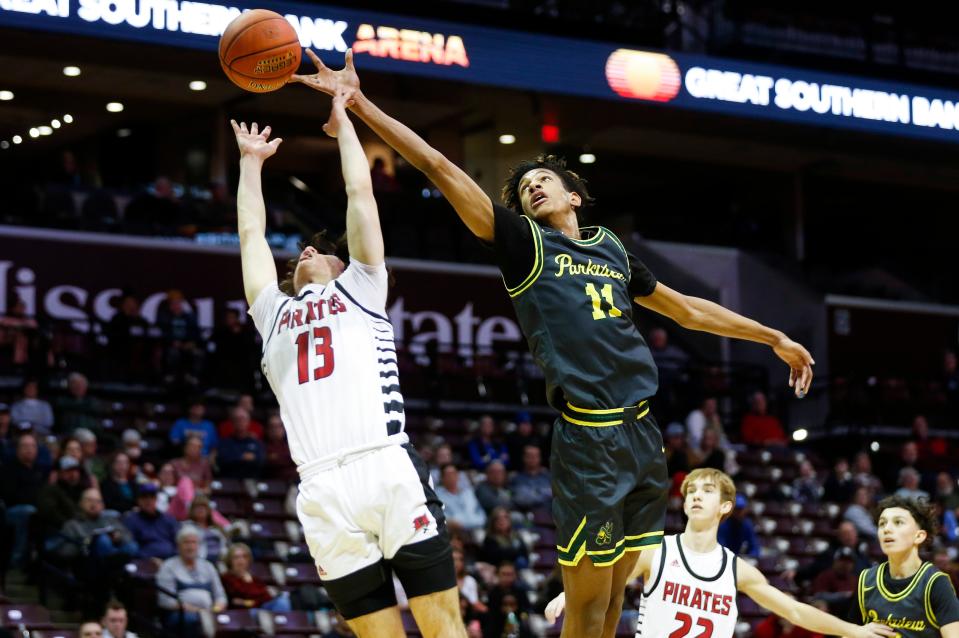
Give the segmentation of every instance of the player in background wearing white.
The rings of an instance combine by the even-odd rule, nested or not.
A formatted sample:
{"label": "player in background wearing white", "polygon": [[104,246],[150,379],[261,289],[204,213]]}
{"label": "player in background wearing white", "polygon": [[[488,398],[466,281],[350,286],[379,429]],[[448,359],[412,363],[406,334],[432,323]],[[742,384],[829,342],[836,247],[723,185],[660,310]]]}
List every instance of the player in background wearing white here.
{"label": "player in background wearing white", "polygon": [[[735,486],[731,478],[720,470],[701,468],[688,473],[681,486],[687,523],[684,533],[665,536],[662,545],[651,551],[642,552],[629,580],[642,576],[644,586],[635,638],[684,638],[689,635],[698,638],[733,638],[737,621],[737,593],[743,593],[762,606],[792,623],[817,633],[862,638],[892,637],[896,633],[884,625],[874,623],[864,626],[852,624],[796,600],[772,586],[758,569],[717,543],[719,523],[731,514],[735,500]],[[560,594],[547,605],[546,616],[551,624],[563,613],[566,595]]]}
{"label": "player in background wearing white", "polygon": [[466,637],[460,614],[453,562],[441,504],[429,484],[427,467],[408,443],[398,377],[393,330],[385,312],[388,284],[382,236],[367,159],[340,98],[336,98],[325,132],[338,140],[348,200],[346,224],[350,263],[347,268],[333,253],[332,245],[316,236],[293,263],[290,278],[278,283],[275,262],[265,238],[265,208],[261,186],[261,165],[278,150],[280,138],[270,139],[270,127],[232,123],[240,151],[238,211],[244,289],[252,317],[264,341],[262,367],[279,403],[293,458],[301,477],[296,509],[319,574],[334,604],[360,638],[406,636],[394,593],[392,574],[401,580],[417,624],[425,637]]}

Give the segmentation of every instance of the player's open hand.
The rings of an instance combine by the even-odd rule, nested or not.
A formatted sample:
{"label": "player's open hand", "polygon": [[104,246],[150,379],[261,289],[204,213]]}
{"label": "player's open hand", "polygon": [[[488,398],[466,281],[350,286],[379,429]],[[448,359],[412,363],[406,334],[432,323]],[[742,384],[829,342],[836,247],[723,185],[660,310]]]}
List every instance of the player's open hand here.
{"label": "player's open hand", "polygon": [[789,386],[793,388],[797,398],[803,398],[808,393],[813,377],[812,365],[815,363],[807,349],[800,344],[786,337],[772,347],[779,358],[786,362],[790,369]]}
{"label": "player's open hand", "polygon": [[890,627],[884,624],[874,622],[861,627],[859,632],[849,638],[892,638],[897,636],[897,632]]}
{"label": "player's open hand", "polygon": [[231,120],[231,125],[234,131],[241,156],[249,156],[264,160],[274,155],[283,138],[276,138],[270,139],[271,127],[266,125],[261,132],[256,122],[252,123],[248,129],[245,121],[238,124],[235,120]]}
{"label": "player's open hand", "polygon": [[314,51],[307,48],[306,52],[317,68],[317,72],[310,75],[293,74],[290,79],[291,82],[298,82],[316,90],[335,96],[342,93],[347,97],[346,106],[351,106],[353,97],[359,90],[360,84],[353,62],[353,53],[351,48],[346,51],[344,68],[337,71],[332,70],[324,64]]}
{"label": "player's open hand", "polygon": [[565,606],[565,593],[560,593],[558,596],[549,602],[545,609],[544,614],[549,624],[554,624],[563,613]]}
{"label": "player's open hand", "polygon": [[347,99],[346,94],[342,93],[336,95],[333,100],[331,113],[328,122],[322,126],[324,132],[331,137],[337,138],[344,127],[353,126],[346,112],[346,105]]}

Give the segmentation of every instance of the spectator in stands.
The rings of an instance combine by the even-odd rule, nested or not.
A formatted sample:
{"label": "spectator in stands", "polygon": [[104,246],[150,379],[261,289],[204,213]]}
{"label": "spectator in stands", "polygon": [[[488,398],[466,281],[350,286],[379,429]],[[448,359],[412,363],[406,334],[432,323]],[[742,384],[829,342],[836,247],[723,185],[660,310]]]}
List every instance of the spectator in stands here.
{"label": "spectator in stands", "polygon": [[894,462],[886,464],[886,472],[882,480],[887,492],[893,492],[899,487],[900,471],[905,468],[911,468],[920,473],[919,462],[919,455],[918,446],[915,441],[906,441],[901,445],[898,464]]}
{"label": "spectator in stands", "polygon": [[501,636],[503,633],[507,614],[503,613],[504,600],[511,596],[516,602],[514,614],[529,613],[530,607],[528,592],[522,582],[518,580],[516,567],[511,562],[504,562],[498,565],[496,573],[497,584],[491,588],[487,599],[490,612],[487,616],[484,625],[483,636]]}
{"label": "spectator in stands", "polygon": [[[879,494],[883,493],[882,484],[878,477],[873,474],[872,469],[871,457],[868,452],[860,451],[854,458],[852,474],[852,480],[854,485],[858,487],[866,487],[874,494]],[[844,501],[849,499],[840,499]]]}
{"label": "spectator in stands", "polygon": [[5,462],[0,468],[0,493],[6,508],[5,517],[5,524],[13,529],[11,564],[18,567],[24,564],[27,559],[29,520],[37,511],[38,496],[46,481],[46,473],[39,468],[37,463],[38,445],[36,437],[31,432],[19,436],[16,443],[16,456],[11,462]]}
{"label": "spectator in stands", "polygon": [[844,457],[840,457],[835,460],[833,467],[824,484],[824,492],[823,497],[825,501],[844,503],[848,502],[856,489],[856,485],[853,480],[853,476],[849,468],[848,460]]}
{"label": "spectator in stands", "polygon": [[189,509],[188,520],[183,524],[194,526],[197,530],[200,538],[199,557],[215,563],[225,556],[228,546],[228,540],[213,518],[210,500],[206,495],[199,494],[194,497]]}
{"label": "spectator in stands", "polygon": [[[97,478],[89,472],[83,463],[84,460],[83,447],[78,439],[71,435],[63,440],[60,449],[60,458],[69,457],[76,459],[80,467],[81,481],[83,489],[90,487],[100,487]],[[52,480],[56,480],[56,476],[58,472],[58,467],[54,467],[52,474]]]}
{"label": "spectator in stands", "polygon": [[487,514],[497,507],[502,507],[508,510],[512,508],[512,497],[507,485],[507,473],[504,465],[499,461],[493,461],[486,467],[486,480],[479,483],[475,489],[476,498]]}
{"label": "spectator in stands", "polygon": [[793,482],[792,489],[793,487],[792,496],[795,501],[802,503],[818,503],[821,499],[824,493],[824,488],[819,479],[815,469],[811,462],[807,458],[799,464],[799,475]]}
{"label": "spectator in stands", "polygon": [[694,450],[700,450],[703,436],[705,431],[711,428],[717,431],[719,438],[719,447],[727,448],[728,443],[718,411],[718,402],[715,397],[707,396],[700,402],[699,407],[690,412],[686,417],[685,424],[690,448]]}
{"label": "spectator in stands", "polygon": [[721,447],[721,433],[715,428],[711,426],[705,429],[700,440],[699,449],[691,452],[695,459],[694,466],[697,468],[712,468],[722,471],[726,471],[727,461],[727,454]]}
{"label": "spectator in stands", "polygon": [[536,432],[529,413],[520,411],[517,415],[517,424],[515,429],[507,435],[507,452],[511,463],[518,464],[522,458],[523,449],[528,445],[533,445],[540,448],[545,458],[548,458],[548,443]]}
{"label": "spectator in stands", "polygon": [[267,419],[265,438],[265,459],[264,478],[284,480],[293,483],[298,482],[298,473],[295,464],[292,459],[284,426],[280,414],[273,412]]}
{"label": "spectator in stands", "polygon": [[[449,464],[455,464],[454,456],[450,445],[446,443],[442,443],[436,449],[433,460],[430,465],[430,474],[434,486],[442,483],[441,473],[442,468]],[[460,489],[467,489],[471,487],[470,479],[464,473],[459,473],[459,483]]]}
{"label": "spectator in stands", "polygon": [[817,576],[812,583],[811,592],[827,602],[832,610],[842,615],[847,610],[850,599],[857,586],[859,575],[855,568],[855,554],[851,548],[845,547],[837,550],[833,555],[832,565]]}
{"label": "spectator in stands", "polygon": [[874,495],[866,488],[860,487],[855,490],[853,497],[853,501],[846,509],[843,514],[843,518],[851,522],[856,528],[859,534],[868,538],[874,538],[877,533],[877,529],[871,513],[871,509],[874,504]]}
{"label": "spectator in stands", "polygon": [[22,422],[27,422],[31,423],[36,433],[42,436],[48,435],[52,432],[54,424],[54,414],[51,404],[47,401],[39,398],[39,382],[35,379],[30,378],[25,381],[22,387],[22,398],[14,403],[10,409],[12,421],[17,423]]}
{"label": "spectator in stands", "polygon": [[451,523],[467,530],[473,530],[482,527],[486,521],[486,515],[476,498],[472,487],[462,488],[459,478],[459,471],[453,464],[446,464],[441,471],[441,483],[435,490],[437,495],[443,503],[446,516]]}
{"label": "spectator in stands", "polygon": [[101,623],[103,627],[103,638],[138,638],[135,633],[128,631],[128,616],[127,611],[123,603],[115,599],[107,603]]}
{"label": "spectator in stands", "polygon": [[77,372],[69,373],[67,386],[68,396],[58,398],[54,404],[56,419],[56,431],[63,433],[70,433],[79,428],[86,428],[96,432],[100,430],[100,403],[88,395],[89,384],[85,375]]}
{"label": "spectator in stands", "polygon": [[760,547],[753,522],[748,516],[748,502],[745,496],[737,493],[734,509],[732,515],[720,524],[718,531],[718,542],[738,555],[759,558]]}
{"label": "spectator in stands", "polygon": [[930,436],[928,421],[924,415],[917,415],[912,421],[912,440],[916,443],[920,469],[924,472],[934,472],[949,467],[949,445],[945,438],[938,436]]}
{"label": "spectator in stands", "polygon": [[209,373],[210,383],[216,387],[248,392],[253,382],[253,373],[259,353],[254,332],[251,328],[251,322],[243,322],[239,310],[229,307],[225,312],[221,325],[216,328],[212,336],[211,341],[214,349]]}
{"label": "spectator in stands", "polygon": [[957,366],[957,353],[951,350],[946,350],[943,356],[943,360],[941,380],[941,386],[943,391],[947,409],[951,417],[955,417],[959,412],[959,366]]}
{"label": "spectator in stands", "polygon": [[128,559],[136,556],[138,548],[131,533],[123,524],[118,513],[104,510],[104,501],[98,489],[91,488],[84,491],[79,502],[79,514],[65,523],[61,531],[63,542],[58,546],[57,554],[65,558],[88,556],[95,560],[94,572],[106,571],[106,566],[100,561],[113,557]]}
{"label": "spectator in stands", "polygon": [[170,179],[164,176],[158,176],[151,185],[135,196],[126,207],[124,217],[125,225],[128,231],[138,234],[155,235],[169,235],[183,222],[184,210],[176,196],[174,186]]}
{"label": "spectator in stands", "polygon": [[[233,408],[240,408],[244,409],[249,417],[249,431],[251,435],[259,440],[263,440],[265,429],[262,423],[253,418],[255,407],[252,395],[248,394],[242,394]],[[233,410],[230,413],[230,418],[221,421],[218,426],[218,433],[221,440],[233,435],[235,427],[233,420]]]}
{"label": "spectator in stands", "polygon": [[101,488],[104,502],[107,509],[116,511],[122,514],[134,508],[136,498],[135,486],[132,480],[130,459],[125,452],[116,452],[111,461],[109,475],[101,484]]}
{"label": "spectator in stands", "polygon": [[177,419],[170,430],[169,441],[175,445],[181,445],[189,435],[199,437],[202,444],[201,449],[201,456],[206,457],[218,446],[218,434],[213,422],[205,418],[205,405],[201,399],[193,399],[188,406],[188,416]]}
{"label": "spectator in stands", "polygon": [[788,441],[781,422],[776,416],[767,413],[768,404],[766,395],[761,390],[753,393],[750,402],[750,411],[743,416],[741,424],[741,436],[744,444],[757,446],[786,445]]}
{"label": "spectator in stands", "polygon": [[227,597],[216,568],[209,562],[199,557],[200,539],[196,529],[190,526],[186,526],[176,534],[177,555],[165,560],[156,575],[156,582],[160,590],[158,594],[158,606],[166,611],[165,626],[179,635],[202,636],[199,614],[203,609],[216,613],[227,608]]}
{"label": "spectator in stands", "polygon": [[81,624],[78,631],[78,638],[103,638],[103,630],[100,624],[94,621],[88,621]]}
{"label": "spectator in stands", "polygon": [[900,487],[896,490],[895,495],[914,500],[929,500],[929,494],[924,490],[920,489],[920,473],[911,467],[903,467],[899,473],[899,482]]}
{"label": "spectator in stands", "polygon": [[10,412],[10,406],[6,403],[0,402],[0,467],[15,456],[15,447],[12,435],[12,420]]}
{"label": "spectator in stands", "polygon": [[692,465],[688,449],[685,428],[680,422],[672,422],[665,429],[663,433],[667,466],[667,471],[670,477],[674,477],[678,474],[684,475],[690,471]]}
{"label": "spectator in stands", "polygon": [[184,297],[181,291],[173,289],[168,291],[166,300],[158,309],[156,323],[162,332],[163,344],[164,378],[166,384],[181,380],[193,388],[198,384],[199,373],[202,362],[201,333],[196,316],[188,308]]}
{"label": "spectator in stands", "polygon": [[[139,465],[141,460],[143,449],[143,441],[140,432],[132,428],[126,428],[121,435],[121,449],[127,456],[131,466],[131,475],[135,476],[139,474],[141,469]],[[145,468],[143,473],[152,474],[152,471],[146,472],[147,469],[152,468],[152,464],[148,463],[144,463]]]}
{"label": "spectator in stands", "polygon": [[71,436],[79,442],[81,449],[81,464],[88,475],[94,477],[98,483],[104,479],[109,473],[109,469],[103,459],[98,453],[98,442],[96,434],[92,431],[86,428],[77,428]]}
{"label": "spectator in stands", "polygon": [[480,419],[477,433],[469,442],[467,448],[468,455],[473,468],[482,472],[491,461],[497,460],[507,465],[509,464],[509,456],[506,446],[502,443],[494,440],[496,426],[493,417],[489,415],[483,415]]}
{"label": "spectator in stands", "polygon": [[953,586],[953,589],[959,591],[959,571],[952,560],[949,550],[944,548],[940,548],[934,552],[932,561],[936,568],[948,575]]}
{"label": "spectator in stands", "polygon": [[270,593],[266,585],[251,574],[250,569],[252,562],[252,552],[246,544],[240,543],[234,543],[229,548],[224,557],[224,563],[226,570],[222,577],[222,583],[227,596],[229,607],[236,609],[245,609],[260,608],[275,612],[289,612],[291,608],[291,601],[288,592],[281,592],[276,598]]}
{"label": "spectator in stands", "polygon": [[180,478],[185,477],[190,479],[197,490],[206,491],[212,481],[213,475],[210,460],[202,455],[203,443],[199,436],[188,435],[183,446],[183,456],[172,461],[172,465]]}
{"label": "spectator in stands", "polygon": [[[172,501],[177,498],[180,477],[172,462],[169,462],[162,465],[157,475],[156,483],[158,488],[158,511],[165,513],[170,513],[169,511]],[[183,511],[188,511],[188,502],[182,505]]]}
{"label": "spectator in stands", "polygon": [[238,406],[234,408],[231,414],[234,428],[233,434],[220,440],[217,464],[223,476],[227,477],[247,479],[259,477],[265,460],[265,452],[264,447],[260,439],[252,435],[250,431],[250,415],[246,409]]}
{"label": "spectator in stands", "polygon": [[0,347],[8,346],[10,350],[9,361],[16,369],[23,369],[28,367],[36,367],[37,362],[31,363],[31,344],[37,334],[39,326],[35,318],[27,316],[25,302],[18,296],[11,305],[7,314],[0,316]]}
{"label": "spectator in stands", "polygon": [[[793,624],[786,619],[771,614],[756,625],[752,632],[753,638],[824,638],[823,634],[815,633]],[[828,607],[824,601],[817,601],[813,600],[809,603],[821,609],[820,610],[828,612]],[[794,599],[793,595],[787,592],[786,594]]]}
{"label": "spectator in stands", "polygon": [[956,479],[951,476],[948,472],[943,471],[937,475],[935,500],[941,504],[944,510],[951,511],[955,511],[959,510],[959,491],[956,490]]}
{"label": "spectator in stands", "polygon": [[481,561],[494,565],[498,565],[505,561],[512,562],[518,569],[523,569],[529,566],[529,560],[528,549],[519,534],[513,529],[509,511],[502,507],[497,507],[490,513],[485,537],[478,556]]}
{"label": "spectator in stands", "polygon": [[852,552],[854,573],[858,576],[861,571],[868,568],[872,563],[863,551],[860,545],[858,531],[851,521],[845,520],[840,522],[837,528],[836,538],[831,542],[829,550],[821,553],[809,564],[795,572],[788,570],[784,574],[788,581],[794,578],[798,583],[804,583],[814,580],[818,575],[831,567],[836,553],[840,550],[848,549]]}
{"label": "spectator in stands", "polygon": [[78,505],[82,492],[91,485],[84,485],[81,479],[81,466],[75,457],[66,455],[61,457],[58,463],[58,469],[56,481],[43,487],[39,492],[37,509],[38,516],[44,527],[45,534],[59,532],[66,522],[76,516],[78,512]]}
{"label": "spectator in stands", "polygon": [[[178,527],[178,523],[172,516],[159,512],[157,508],[157,488],[155,484],[147,482],[140,485],[137,494],[137,508],[127,514],[122,520],[132,534],[139,547],[138,556],[146,558],[166,559],[176,554],[176,539]],[[194,531],[194,537],[198,537]]]}
{"label": "spectator in stands", "polygon": [[521,510],[532,510],[545,505],[551,501],[552,495],[550,473],[542,464],[542,453],[538,447],[530,445],[524,448],[522,460],[523,464],[522,470],[515,474],[510,485],[514,504]]}
{"label": "spectator in stands", "polygon": [[480,600],[479,587],[475,578],[467,572],[463,551],[459,549],[453,549],[453,553],[454,567],[457,580],[457,584],[460,595],[468,601],[471,608],[475,613],[481,614],[486,613],[488,609],[484,603]]}
{"label": "spectator in stands", "polygon": [[374,192],[378,194],[383,193],[394,193],[400,190],[399,184],[395,177],[387,170],[385,160],[381,157],[376,157],[371,168],[371,181]]}
{"label": "spectator in stands", "polygon": [[681,349],[669,343],[669,337],[666,330],[657,327],[650,330],[648,344],[657,367],[661,371],[665,370],[669,380],[679,379],[679,375],[683,372],[688,361],[688,355]]}
{"label": "spectator in stands", "polygon": [[117,311],[109,321],[105,331],[108,339],[110,356],[109,361],[115,368],[113,372],[121,379],[141,379],[146,370],[148,353],[147,343],[150,327],[148,322],[141,316],[139,302],[135,296],[129,292],[125,292],[117,305]]}

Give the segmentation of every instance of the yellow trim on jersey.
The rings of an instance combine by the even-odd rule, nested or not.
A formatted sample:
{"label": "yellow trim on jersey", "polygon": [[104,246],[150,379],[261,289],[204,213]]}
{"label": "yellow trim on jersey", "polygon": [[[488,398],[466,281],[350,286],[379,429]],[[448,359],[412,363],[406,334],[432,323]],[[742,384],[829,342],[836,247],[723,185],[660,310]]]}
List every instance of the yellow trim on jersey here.
{"label": "yellow trim on jersey", "polygon": [[922,576],[928,569],[932,567],[931,563],[925,561],[913,577],[909,585],[901,592],[897,594],[893,594],[886,589],[883,584],[883,569],[888,567],[888,562],[884,562],[879,567],[877,571],[876,582],[876,586],[881,595],[889,602],[896,602],[901,600],[908,596],[914,590]]}
{"label": "yellow trim on jersey", "polygon": [[864,589],[866,577],[870,569],[864,569],[860,574],[858,585],[858,599],[862,617],[864,623],[866,619],[865,596],[865,591]]}
{"label": "yellow trim on jersey", "polygon": [[619,246],[627,260],[627,265],[629,262],[629,257],[628,253],[623,244],[617,236],[613,233],[604,227],[600,227],[604,229],[618,246]]}
{"label": "yellow trim on jersey", "polygon": [[520,295],[534,283],[542,272],[544,263],[544,257],[541,231],[536,223],[528,217],[522,216],[530,224],[533,239],[534,249],[534,264],[528,276],[519,284],[513,288],[506,286],[508,294],[511,298]]}
{"label": "yellow trim on jersey", "polygon": [[557,548],[560,552],[567,553],[569,552],[574,542],[582,531],[586,524],[586,516],[584,516],[576,530],[572,536],[568,544],[564,547],[557,546]]}
{"label": "yellow trim on jersey", "polygon": [[[563,419],[573,424],[590,427],[605,427],[619,425],[623,423],[623,419],[604,421],[585,421],[571,416],[563,411],[562,415]],[[578,413],[589,414],[623,414],[623,408],[604,410],[590,410],[581,408],[577,408],[568,403],[567,406]],[[647,401],[642,401],[635,407],[639,408],[645,406],[636,416],[637,420],[646,416],[651,411]]]}
{"label": "yellow trim on jersey", "polygon": [[944,572],[938,572],[932,576],[927,583],[924,594],[924,603],[927,619],[932,626],[936,629],[941,628],[935,616],[931,603],[931,592],[933,584],[938,577],[948,577]]}
{"label": "yellow trim on jersey", "polygon": [[605,235],[605,228],[598,226],[591,226],[587,227],[579,228],[580,231],[593,228],[597,228],[597,233],[591,238],[583,240],[571,238],[567,238],[582,246],[591,246],[597,244]]}

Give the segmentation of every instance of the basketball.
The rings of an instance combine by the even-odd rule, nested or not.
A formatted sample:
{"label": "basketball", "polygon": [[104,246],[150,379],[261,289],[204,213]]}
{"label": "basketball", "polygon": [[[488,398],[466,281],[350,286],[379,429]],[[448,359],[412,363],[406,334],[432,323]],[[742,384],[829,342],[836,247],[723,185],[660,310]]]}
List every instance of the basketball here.
{"label": "basketball", "polygon": [[297,33],[284,17],[272,11],[261,9],[254,9],[241,14],[228,25],[219,42],[219,59],[224,72],[233,83],[249,92],[262,93],[278,90],[299,67],[302,53]]}

